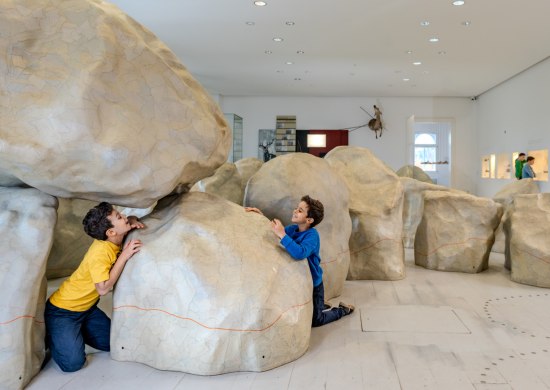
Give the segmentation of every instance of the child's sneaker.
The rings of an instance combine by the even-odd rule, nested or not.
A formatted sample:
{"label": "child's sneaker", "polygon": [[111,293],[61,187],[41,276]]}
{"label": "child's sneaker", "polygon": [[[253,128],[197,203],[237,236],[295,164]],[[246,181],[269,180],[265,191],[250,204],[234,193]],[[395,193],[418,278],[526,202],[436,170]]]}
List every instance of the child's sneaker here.
{"label": "child's sneaker", "polygon": [[348,315],[352,313],[355,309],[355,307],[353,305],[344,303],[345,302],[340,302],[339,304],[339,308],[343,309],[344,313],[344,315]]}
{"label": "child's sneaker", "polygon": [[323,311],[328,310],[329,310],[333,307],[332,306],[329,302],[324,302],[324,304]]}

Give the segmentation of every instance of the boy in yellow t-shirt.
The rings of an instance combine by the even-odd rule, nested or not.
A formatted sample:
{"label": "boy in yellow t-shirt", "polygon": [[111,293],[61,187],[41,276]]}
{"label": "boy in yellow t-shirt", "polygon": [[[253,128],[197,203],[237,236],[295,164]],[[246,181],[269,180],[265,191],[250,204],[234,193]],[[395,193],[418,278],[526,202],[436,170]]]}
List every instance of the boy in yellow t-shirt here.
{"label": "boy in yellow t-shirt", "polygon": [[127,233],[134,228],[141,228],[145,226],[134,216],[126,217],[113,208],[111,204],[103,202],[88,211],[83,221],[85,232],[95,239],[78,268],[50,297],[46,304],[45,314],[46,330],[46,340],[54,360],[64,372],[73,372],[79,370],[85,363],[84,343],[103,351],[110,351],[110,319],[97,306],[100,297],[106,294],[111,290],[118,279],[127,261],[141,249],[141,240],[130,240],[121,252],[122,242]]}

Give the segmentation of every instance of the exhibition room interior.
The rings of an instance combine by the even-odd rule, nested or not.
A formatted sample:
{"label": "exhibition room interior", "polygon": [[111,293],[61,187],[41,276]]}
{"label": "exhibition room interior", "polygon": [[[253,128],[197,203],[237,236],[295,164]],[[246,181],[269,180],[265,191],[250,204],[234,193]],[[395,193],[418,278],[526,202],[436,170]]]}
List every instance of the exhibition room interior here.
{"label": "exhibition room interior", "polygon": [[[529,196],[540,208],[533,229],[550,233],[548,154],[550,147],[550,3],[546,0],[507,1],[487,0],[265,0],[113,0],[109,1],[163,41],[218,106],[232,132],[228,163],[254,157],[266,165],[302,152],[322,159],[339,146],[367,149],[384,169],[395,172],[406,166],[420,167],[439,191],[449,190],[450,196],[469,198],[478,211],[467,211],[467,222],[475,231],[477,217],[486,211],[480,202],[503,203],[497,212],[513,221],[512,198],[504,202],[497,194],[518,184],[514,164],[520,152],[535,158]],[[336,307],[341,301],[353,304],[356,311],[336,322],[312,329],[308,348],[300,357],[265,371],[238,371],[205,376],[174,370],[162,370],[134,361],[117,361],[108,353],[87,348],[87,366],[74,373],[63,373],[52,359],[30,380],[27,389],[385,389],[473,389],[477,390],[550,389],[550,281],[520,282],[511,276],[510,226],[505,240],[502,226],[491,252],[492,238],[482,266],[474,272],[445,265],[433,266],[419,261],[413,238],[405,247],[403,276],[392,280],[345,280],[341,294],[329,300]],[[537,267],[526,265],[520,271],[550,276],[550,255],[548,243],[535,244]],[[112,292],[101,298],[99,306],[110,315],[113,310]],[[453,222],[442,217],[440,235],[433,233],[440,240]],[[48,279],[48,295],[54,292],[64,279]],[[367,173],[373,166],[360,167]]]}

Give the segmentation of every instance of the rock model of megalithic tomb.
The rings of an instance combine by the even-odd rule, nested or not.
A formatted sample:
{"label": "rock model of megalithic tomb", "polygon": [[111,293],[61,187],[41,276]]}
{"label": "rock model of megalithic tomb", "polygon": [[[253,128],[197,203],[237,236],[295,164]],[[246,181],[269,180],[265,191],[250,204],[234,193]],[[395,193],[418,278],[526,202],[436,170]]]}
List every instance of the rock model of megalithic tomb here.
{"label": "rock model of megalithic tomb", "polygon": [[241,183],[243,191],[243,195],[246,188],[246,186],[250,178],[260,169],[263,164],[263,161],[257,158],[251,157],[250,158],[246,158],[236,161],[235,165],[242,179]]}
{"label": "rock model of megalithic tomb", "polygon": [[[81,233],[85,207],[76,206],[79,198],[95,203],[107,201],[120,206],[147,208],[168,194],[184,192],[200,179],[211,175],[226,161],[231,140],[231,133],[219,108],[170,50],[151,33],[112,5],[103,1],[19,0],[0,2],[0,66],[3,76],[0,80],[0,187],[3,187],[0,217],[9,227],[1,240],[1,283],[0,388],[21,388],[38,371],[43,358],[43,310],[45,290],[41,287],[55,226],[57,201],[49,195],[67,199],[60,212],[63,221]],[[86,244],[59,225],[54,249],[50,256],[52,277],[70,273],[86,249]],[[32,239],[34,245],[12,245]],[[7,291],[17,292],[16,298]],[[19,189],[28,186],[38,189]]]}
{"label": "rock model of megalithic tomb", "polygon": [[397,176],[402,177],[406,177],[414,179],[425,183],[434,184],[433,180],[431,178],[425,171],[418,167],[414,165],[405,165],[396,171]]}
{"label": "rock model of megalithic tomb", "polygon": [[341,295],[349,266],[350,256],[348,241],[351,233],[351,222],[348,210],[349,193],[346,184],[340,175],[323,159],[304,153],[293,153],[281,156],[267,162],[250,178],[245,193],[244,205],[259,208],[269,219],[278,218],[285,226],[291,224],[292,213],[304,195],[320,200],[324,206],[324,219],[319,225],[315,226],[319,233],[321,247],[320,252],[325,298],[329,299]]}
{"label": "rock model of megalithic tomb", "polygon": [[509,216],[505,224],[506,240],[508,244],[507,250],[511,265],[511,280],[521,283],[539,287],[550,288],[550,192],[532,195],[517,195],[509,209]]}
{"label": "rock model of megalithic tomb", "polygon": [[442,271],[453,271],[469,273],[478,273],[488,268],[488,261],[491,248],[494,242],[494,233],[500,221],[503,211],[503,207],[491,199],[479,197],[463,193],[432,191],[424,191],[424,209],[422,219],[416,232],[414,248],[415,256],[415,263],[426,268]]}
{"label": "rock model of megalithic tomb", "polygon": [[40,369],[44,357],[45,345],[44,305],[46,298],[46,281],[45,274],[47,257],[53,241],[53,232],[57,217],[56,213],[57,201],[54,197],[45,194],[35,189],[0,188],[0,389],[22,389]]}
{"label": "rock model of megalithic tomb", "polygon": [[243,203],[244,190],[242,186],[242,178],[235,164],[227,162],[217,169],[212,176],[202,179],[195,184],[191,189],[191,191],[195,191],[212,193],[239,205]]}
{"label": "rock model of megalithic tomb", "polygon": [[[505,253],[505,235],[503,229],[503,227],[509,215],[508,209],[512,203],[515,196],[522,194],[534,194],[541,193],[537,184],[533,179],[527,178],[529,179],[516,180],[508,184],[493,196],[493,200],[503,205],[504,207],[504,214],[495,234],[495,242],[491,251],[498,253]],[[510,269],[509,257],[506,257],[505,268]]]}
{"label": "rock model of megalithic tomb", "polygon": [[404,249],[402,240],[403,220],[402,214],[404,191],[398,176],[389,167],[376,157],[367,148],[341,146],[330,151],[325,157],[329,164],[345,179],[350,191],[350,213],[353,225],[353,229],[350,241],[351,258],[348,279],[363,279],[398,280],[404,278]]}
{"label": "rock model of megalithic tomb", "polygon": [[0,186],[29,185],[54,196],[112,202],[118,205],[144,208],[175,190],[184,191],[197,181],[212,174],[227,158],[231,137],[231,133],[219,108],[170,50],[150,32],[109,3],[101,1],[19,0],[4,2],[0,5],[0,67],[3,71],[0,111],[2,150],[0,154]]}
{"label": "rock model of megalithic tomb", "polygon": [[294,360],[301,356],[308,348],[312,321],[312,283],[307,261],[294,261],[279,244],[279,240],[273,233],[267,218],[212,194],[191,191],[175,200],[171,204],[143,219],[147,227],[131,233],[130,238],[139,238],[143,243],[142,249],[127,264],[118,282],[113,299],[113,317],[111,335],[111,356],[117,360],[140,362],[162,370],[174,370],[203,375],[211,375],[237,371],[264,371]]}

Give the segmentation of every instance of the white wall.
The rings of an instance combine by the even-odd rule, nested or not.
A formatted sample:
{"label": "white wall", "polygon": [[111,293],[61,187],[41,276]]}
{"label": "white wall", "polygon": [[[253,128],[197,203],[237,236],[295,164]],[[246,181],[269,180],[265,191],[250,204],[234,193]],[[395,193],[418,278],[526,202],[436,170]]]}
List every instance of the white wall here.
{"label": "white wall", "polygon": [[412,115],[423,119],[432,118],[453,120],[454,124],[453,142],[454,146],[452,187],[471,192],[475,191],[476,178],[474,174],[477,168],[475,131],[474,104],[467,98],[397,98],[305,97],[253,97],[221,96],[219,103],[224,113],[235,113],[243,118],[244,130],[243,157],[257,157],[259,129],[275,129],[276,115],[297,115],[297,129],[341,129],[366,123],[370,118],[360,109],[360,105],[372,113],[374,103],[380,108],[383,114],[382,118],[387,129],[381,138],[375,139],[374,133],[367,127],[349,133],[349,145],[366,147],[395,170],[408,163],[407,119]]}
{"label": "white wall", "polygon": [[[491,197],[505,185],[515,180],[493,179],[482,179],[480,174],[481,168],[481,156],[494,153],[513,152],[525,152],[529,150],[550,149],[550,60],[549,58],[480,96],[476,102],[478,151],[475,171],[478,195]],[[538,182],[542,192],[550,192],[550,186],[548,182]]]}

